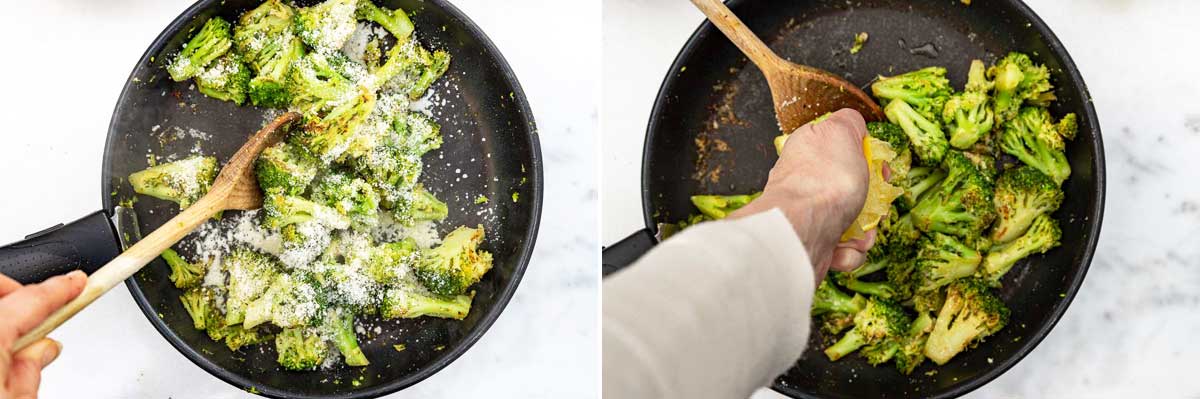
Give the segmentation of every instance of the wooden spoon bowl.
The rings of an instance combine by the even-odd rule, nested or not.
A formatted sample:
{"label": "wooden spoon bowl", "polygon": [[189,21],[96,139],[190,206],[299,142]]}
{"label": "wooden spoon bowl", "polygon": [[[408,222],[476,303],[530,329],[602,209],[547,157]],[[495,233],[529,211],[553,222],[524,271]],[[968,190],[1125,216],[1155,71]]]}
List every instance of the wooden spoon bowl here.
{"label": "wooden spoon bowl", "polygon": [[776,116],[781,132],[787,134],[812,120],[825,114],[845,108],[858,110],[868,121],[884,119],[882,109],[865,93],[856,86],[838,76],[823,70],[790,62],[777,55],[719,0],[691,0],[718,29],[723,33],[764,73],[771,91]]}

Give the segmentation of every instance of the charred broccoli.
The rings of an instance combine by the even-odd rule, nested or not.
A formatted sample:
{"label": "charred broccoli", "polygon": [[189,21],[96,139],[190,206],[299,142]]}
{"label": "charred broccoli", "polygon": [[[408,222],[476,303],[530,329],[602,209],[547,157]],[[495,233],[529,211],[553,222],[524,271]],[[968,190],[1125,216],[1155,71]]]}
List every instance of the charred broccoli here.
{"label": "charred broccoli", "polygon": [[930,237],[924,238],[918,253],[915,265],[916,279],[916,291],[928,291],[935,290],[956,280],[973,275],[982,260],[982,255],[976,250],[951,236],[939,233],[933,233]]}
{"label": "charred broccoli", "polygon": [[224,101],[230,101],[239,105],[243,104],[248,94],[251,74],[247,67],[233,55],[227,54],[212,63],[195,77],[196,86],[199,91],[207,96]]}
{"label": "charred broccoli", "polygon": [[275,339],[276,350],[278,354],[277,362],[287,370],[313,370],[325,360],[329,350],[328,343],[317,333],[307,328],[288,328],[279,333]]}
{"label": "charred broccoli", "polygon": [[1059,245],[1061,230],[1056,221],[1044,214],[1034,219],[1030,227],[1018,238],[1008,243],[992,247],[984,258],[980,270],[981,274],[987,279],[995,283],[1008,272],[1016,262],[1030,255],[1043,253]]}
{"label": "charred broccoli", "polygon": [[1000,146],[1003,151],[1014,156],[1026,164],[1035,168],[1051,178],[1057,184],[1062,184],[1070,175],[1071,169],[1065,154],[1065,140],[1075,135],[1076,124],[1074,114],[1069,114],[1057,124],[1053,122],[1046,108],[1026,107],[1021,109],[1019,114],[1006,124],[1000,140]]}
{"label": "charred broccoli", "polygon": [[492,255],[488,252],[479,250],[478,246],[483,242],[484,231],[481,225],[474,229],[462,226],[447,234],[439,246],[425,253],[414,269],[415,274],[421,283],[433,293],[445,296],[460,295],[466,292],[469,287],[479,281],[492,265]]}
{"label": "charred broccoli", "polygon": [[263,150],[255,164],[256,177],[260,187],[265,193],[279,187],[285,195],[299,195],[303,194],[316,175],[320,164],[318,160],[301,147],[290,143],[280,143]]}
{"label": "charred broccoli", "polygon": [[390,33],[399,42],[403,42],[409,39],[414,29],[413,25],[407,14],[402,9],[390,10],[376,6],[371,0],[358,0],[356,15],[358,19],[365,20],[377,23]]}
{"label": "charred broccoli", "polygon": [[[930,67],[890,77],[881,77],[872,84],[871,88],[874,95],[889,104],[897,100],[905,102],[919,114],[922,120],[931,121],[936,121],[941,114],[944,106],[952,91],[949,81],[945,77],[947,70],[941,67]],[[913,139],[914,143],[920,141]],[[895,119],[892,123],[898,123]],[[911,139],[912,134],[908,132]]]}
{"label": "charred broccoli", "polygon": [[951,96],[944,106],[942,117],[947,126],[950,137],[950,145],[959,149],[969,149],[982,137],[990,132],[994,124],[994,113],[988,102],[988,92],[993,84],[984,77],[985,70],[982,61],[976,60],[971,63],[965,92]]}
{"label": "charred broccoli", "polygon": [[394,287],[390,288],[385,292],[379,313],[386,319],[399,318],[415,318],[425,316],[454,319],[460,320],[466,317],[471,307],[474,293],[445,296],[438,295],[430,292],[416,283],[405,281]]}
{"label": "charred broccoli", "polygon": [[995,244],[1003,244],[1011,241],[1022,235],[1038,216],[1049,214],[1057,210],[1064,198],[1064,193],[1052,179],[1031,166],[1022,166],[1005,171],[997,181],[994,200],[998,218],[991,231],[991,238]]}
{"label": "charred broccoli", "polygon": [[291,93],[288,89],[287,79],[291,66],[305,54],[304,45],[292,31],[296,13],[294,9],[280,0],[266,0],[263,4],[243,14],[233,30],[233,43],[236,50],[256,74],[249,83],[249,98],[254,105],[278,108],[283,108],[291,103]]}
{"label": "charred broccoli", "polygon": [[209,64],[226,54],[234,44],[231,38],[231,24],[220,17],[212,17],[204,25],[189,41],[168,65],[167,70],[173,81],[183,81],[200,75]]}
{"label": "charred broccoli", "polygon": [[204,262],[190,263],[183,258],[175,251],[169,248],[160,255],[171,269],[170,279],[177,288],[184,289],[195,287],[199,285],[204,278],[208,268],[208,262]]}
{"label": "charred broccoli", "polygon": [[902,336],[910,327],[910,320],[901,307],[893,303],[878,299],[868,300],[866,307],[854,316],[854,327],[843,335],[839,340],[824,351],[829,359],[835,361],[867,345],[872,345],[890,338]]}
{"label": "charred broccoli", "polygon": [[1055,99],[1049,79],[1049,73],[1045,66],[1034,64],[1028,56],[1020,53],[1013,52],[1008,54],[987,70],[987,76],[993,80],[995,92],[992,99],[994,111],[997,122],[1004,122],[1015,117],[1023,102],[1044,106]]}
{"label": "charred broccoli", "polygon": [[186,208],[207,193],[218,173],[217,162],[214,157],[194,156],[177,161],[161,164],[129,175],[129,181],[137,193],[175,202],[179,204],[181,210]]}
{"label": "charred broccoli", "polygon": [[972,279],[962,279],[948,286],[945,302],[938,314],[925,345],[925,356],[939,365],[945,364],[952,358],[972,344],[980,341],[999,330],[1008,322],[1009,310],[1000,299],[990,292],[986,283]]}
{"label": "charred broccoli", "polygon": [[340,50],[356,29],[356,11],[360,2],[368,2],[372,0],[327,0],[310,7],[298,8],[295,20],[295,30],[298,37],[306,44],[320,52],[331,52]]}
{"label": "charred broccoli", "polygon": [[949,145],[944,132],[936,119],[926,117],[904,101],[890,101],[884,110],[888,120],[900,126],[910,140],[911,146],[921,165],[928,166],[938,165],[947,152]]}
{"label": "charred broccoli", "polygon": [[935,188],[931,189],[925,194],[911,211],[914,224],[920,230],[931,233],[941,233],[964,237],[979,235],[995,218],[993,199],[994,182],[960,152],[951,151],[942,163],[947,171],[947,177]]}

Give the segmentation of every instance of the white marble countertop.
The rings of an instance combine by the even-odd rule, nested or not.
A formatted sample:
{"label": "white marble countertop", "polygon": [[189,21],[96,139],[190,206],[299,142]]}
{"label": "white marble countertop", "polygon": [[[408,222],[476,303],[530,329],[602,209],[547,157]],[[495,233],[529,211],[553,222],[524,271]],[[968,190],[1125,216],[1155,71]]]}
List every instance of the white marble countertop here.
{"label": "white marble countertop", "polygon": [[[513,67],[533,105],[545,161],[545,202],[541,228],[533,260],[514,298],[488,333],[458,360],[433,377],[391,397],[453,398],[492,397],[556,398],[598,397],[597,239],[596,200],[593,146],[584,144],[595,138],[597,86],[591,77],[599,74],[599,12],[587,4],[546,0],[454,0],[457,5],[487,32]],[[97,185],[105,133],[117,97],[131,67],[162,28],[191,3],[183,0],[49,0],[6,3],[0,15],[0,37],[7,37],[0,75],[7,77],[0,103],[5,117],[6,144],[0,147],[1,213],[6,220],[0,227],[0,242],[10,242],[55,223],[73,220],[100,207]],[[52,335],[64,343],[64,353],[44,374],[41,393],[44,398],[228,398],[251,396],[205,373],[177,352],[150,326],[124,287],[118,287]],[[554,57],[545,57],[547,48],[557,49]]]}
{"label": "white marble countertop", "polygon": [[[1028,357],[998,379],[968,396],[977,398],[1042,397],[1197,397],[1200,393],[1200,379],[1193,376],[1200,349],[1193,341],[1200,332],[1200,199],[1200,157],[1195,156],[1200,147],[1200,82],[1195,77],[1200,58],[1193,39],[1200,36],[1200,2],[1185,0],[1027,0],[1070,51],[1089,86],[1104,133],[1108,173],[1107,206],[1100,246],[1082,289],[1058,326]],[[602,243],[611,244],[642,226],[640,198],[640,158],[646,125],[653,100],[669,65],[703,16],[683,0],[605,0],[602,107]],[[775,397],[772,393],[760,392],[756,398]]]}

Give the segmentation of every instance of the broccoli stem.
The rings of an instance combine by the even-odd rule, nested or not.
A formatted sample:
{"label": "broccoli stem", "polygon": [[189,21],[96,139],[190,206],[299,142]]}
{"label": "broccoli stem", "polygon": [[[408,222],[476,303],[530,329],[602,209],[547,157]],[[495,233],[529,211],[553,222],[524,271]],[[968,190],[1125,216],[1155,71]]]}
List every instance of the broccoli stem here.
{"label": "broccoli stem", "polygon": [[369,362],[359,347],[354,330],[354,319],[352,314],[347,313],[335,317],[333,328],[333,335],[332,340],[335,346],[343,356],[346,364],[350,366],[367,366]]}
{"label": "broccoli stem", "polygon": [[866,344],[866,339],[855,329],[851,329],[840,339],[830,347],[826,348],[824,352],[831,361],[836,361],[845,356],[854,352]]}

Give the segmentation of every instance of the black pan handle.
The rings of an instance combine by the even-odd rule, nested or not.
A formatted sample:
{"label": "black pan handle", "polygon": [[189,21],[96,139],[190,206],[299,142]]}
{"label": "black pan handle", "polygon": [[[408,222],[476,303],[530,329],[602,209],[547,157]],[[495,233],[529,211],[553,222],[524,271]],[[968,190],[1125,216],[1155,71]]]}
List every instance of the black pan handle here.
{"label": "black pan handle", "polygon": [[0,273],[14,279],[23,284],[37,283],[53,276],[79,269],[90,274],[121,253],[116,231],[108,215],[103,211],[98,211],[67,224],[60,224],[26,236],[24,240],[0,247]]}
{"label": "black pan handle", "polygon": [[653,232],[648,228],[644,228],[632,234],[612,245],[608,247],[603,248],[602,255],[602,272],[605,277],[631,264],[655,246],[658,242]]}

